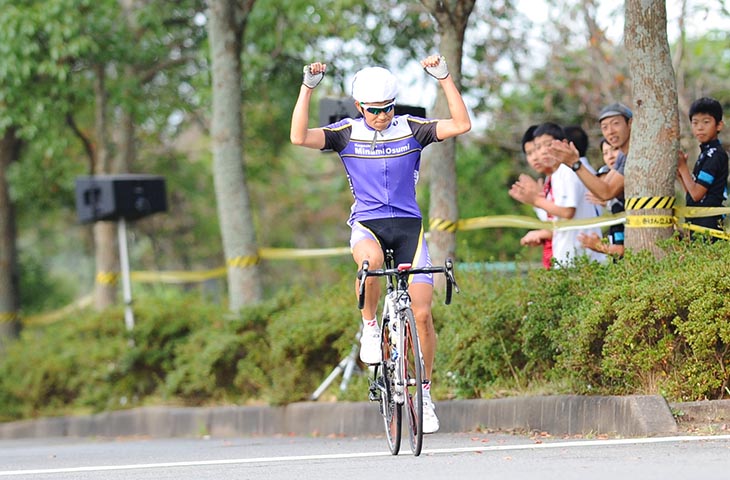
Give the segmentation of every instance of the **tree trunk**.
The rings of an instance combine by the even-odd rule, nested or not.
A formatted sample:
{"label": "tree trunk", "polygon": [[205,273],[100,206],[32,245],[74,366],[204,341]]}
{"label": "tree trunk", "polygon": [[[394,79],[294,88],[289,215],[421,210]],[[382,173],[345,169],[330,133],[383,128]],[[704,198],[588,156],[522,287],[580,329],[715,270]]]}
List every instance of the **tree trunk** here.
{"label": "tree trunk", "polygon": [[[429,243],[429,250],[434,265],[442,265],[446,258],[454,258],[456,243],[455,235],[458,216],[456,173],[456,139],[452,138],[430,146],[424,152],[424,164],[430,184],[429,227],[430,234]],[[464,36],[468,20],[474,6],[475,0],[442,1],[438,0],[422,0],[423,4],[436,19],[440,36],[440,54],[446,58],[450,72],[457,86],[460,87]],[[450,118],[448,107],[443,90],[439,89],[433,111],[429,116],[435,118]],[[436,289],[442,288],[445,281],[442,276],[436,276]]]}
{"label": "tree trunk", "polygon": [[21,142],[16,136],[14,128],[7,128],[0,140],[0,353],[4,350],[6,345],[17,337],[20,330],[20,322],[18,311],[20,304],[18,254],[16,242],[17,235],[14,205],[9,195],[9,187],[7,181],[7,171],[12,162],[17,160],[20,152]]}
{"label": "tree trunk", "polygon": [[242,77],[241,64],[242,42],[246,18],[254,4],[253,0],[240,3],[232,0],[210,0],[209,5],[208,27],[210,46],[212,82],[212,117],[211,128],[215,192],[228,275],[229,309],[235,312],[247,304],[259,301],[262,295],[261,285],[259,280],[258,253],[244,170],[243,154],[242,92],[241,87]]}
{"label": "tree trunk", "polygon": [[627,0],[625,4],[625,30],[624,35],[632,80],[633,118],[631,142],[625,170],[626,175],[625,192],[627,202],[626,247],[633,250],[649,249],[657,257],[662,254],[656,242],[672,235],[672,207],[675,193],[674,184],[679,143],[679,126],[676,85],[666,30],[666,6],[664,0]]}
{"label": "tree trunk", "polygon": [[[133,116],[128,110],[124,109],[120,114],[118,121],[117,136],[115,143],[118,147],[112,167],[112,173],[127,173],[131,172],[136,159],[136,129]],[[131,76],[136,74],[135,70],[129,67],[126,78],[135,78]]]}
{"label": "tree trunk", "polygon": [[[116,304],[119,275],[119,264],[117,252],[117,245],[116,224],[112,222],[96,222],[93,227],[96,267],[96,279],[94,293],[95,309],[102,310]],[[95,102],[95,134],[97,141],[93,170],[93,174],[111,174],[111,152],[108,123],[108,94],[106,90],[104,69],[103,65],[97,65],[94,70],[95,76],[94,82]]]}

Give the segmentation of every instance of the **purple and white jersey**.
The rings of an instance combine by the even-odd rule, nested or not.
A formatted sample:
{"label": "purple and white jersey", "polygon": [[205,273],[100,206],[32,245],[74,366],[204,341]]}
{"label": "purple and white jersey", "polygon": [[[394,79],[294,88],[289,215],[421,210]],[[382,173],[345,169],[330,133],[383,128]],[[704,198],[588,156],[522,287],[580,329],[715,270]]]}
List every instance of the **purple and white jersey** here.
{"label": "purple and white jersey", "polygon": [[422,218],[416,198],[416,184],[418,180],[422,148],[436,141],[436,128],[437,120],[429,120],[408,115],[394,116],[390,126],[380,133],[368,126],[363,118],[353,119],[348,118],[324,127],[325,139],[325,149],[337,152],[342,160],[355,201],[352,207],[348,224],[352,225],[357,221],[383,218],[404,217]]}

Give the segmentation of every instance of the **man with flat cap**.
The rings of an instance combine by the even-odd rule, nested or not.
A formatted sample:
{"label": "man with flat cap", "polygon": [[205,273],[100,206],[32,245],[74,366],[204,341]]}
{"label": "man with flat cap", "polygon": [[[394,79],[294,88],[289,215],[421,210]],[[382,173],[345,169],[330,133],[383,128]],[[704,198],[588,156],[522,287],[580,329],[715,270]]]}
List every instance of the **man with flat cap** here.
{"label": "man with flat cap", "polygon": [[599,115],[599,121],[602,134],[609,144],[620,151],[614,166],[607,175],[597,176],[582,166],[578,151],[574,146],[560,142],[554,142],[552,148],[554,155],[563,163],[573,169],[581,180],[592,193],[601,200],[607,201],[613,198],[618,198],[623,204],[624,194],[624,168],[629,148],[632,119],[632,112],[627,106],[621,103],[614,103],[603,108]]}

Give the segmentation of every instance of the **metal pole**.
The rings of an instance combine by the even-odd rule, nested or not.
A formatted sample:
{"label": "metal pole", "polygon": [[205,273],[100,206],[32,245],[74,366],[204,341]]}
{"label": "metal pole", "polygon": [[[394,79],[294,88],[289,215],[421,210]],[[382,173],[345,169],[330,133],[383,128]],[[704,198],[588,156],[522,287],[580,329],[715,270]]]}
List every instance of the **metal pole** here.
{"label": "metal pole", "polygon": [[134,330],[134,319],[132,307],[132,299],[128,250],[127,239],[126,219],[122,217],[118,222],[118,239],[120,254],[120,260],[122,275],[123,292],[125,307],[125,324],[128,331]]}
{"label": "metal pole", "polygon": [[343,373],[343,378],[340,385],[340,389],[343,393],[347,388],[348,384],[351,377],[357,368],[356,362],[359,351],[359,340],[361,336],[362,328],[361,324],[360,329],[356,335],[350,354],[342,359],[339,363],[331,372],[328,376],[318,387],[310,397],[310,400],[317,400],[321,395],[331,384],[340,373]]}

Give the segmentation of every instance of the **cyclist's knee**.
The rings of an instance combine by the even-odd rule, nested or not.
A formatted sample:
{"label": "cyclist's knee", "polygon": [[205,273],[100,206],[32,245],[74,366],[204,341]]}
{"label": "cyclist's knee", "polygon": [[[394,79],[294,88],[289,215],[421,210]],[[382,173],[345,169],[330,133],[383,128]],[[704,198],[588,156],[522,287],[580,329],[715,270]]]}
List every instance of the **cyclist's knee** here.
{"label": "cyclist's knee", "polygon": [[384,261],[384,256],[379,244],[372,240],[366,239],[357,243],[353,249],[353,257],[358,266],[360,266],[364,260],[368,260],[370,268],[373,269],[381,268]]}
{"label": "cyclist's knee", "polygon": [[416,322],[421,323],[432,324],[432,319],[431,302],[421,302],[412,300],[411,308],[412,308]]}

